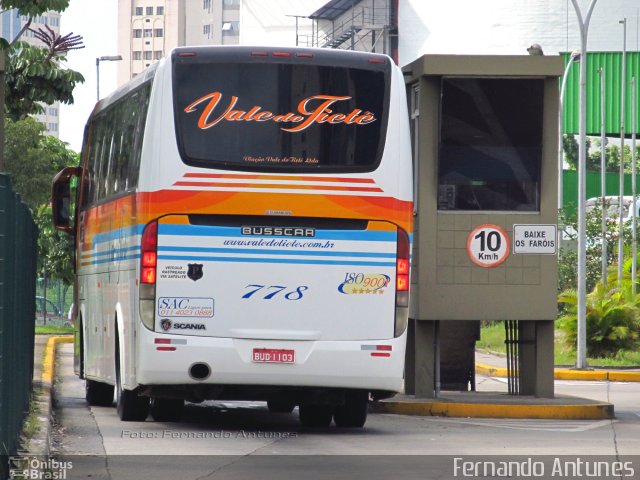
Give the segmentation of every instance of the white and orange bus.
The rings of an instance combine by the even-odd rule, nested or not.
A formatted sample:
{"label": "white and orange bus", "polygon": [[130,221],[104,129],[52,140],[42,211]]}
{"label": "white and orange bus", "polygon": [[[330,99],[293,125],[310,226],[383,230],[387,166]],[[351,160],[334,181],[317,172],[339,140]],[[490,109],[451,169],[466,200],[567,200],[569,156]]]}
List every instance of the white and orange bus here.
{"label": "white and orange bus", "polygon": [[[270,411],[292,411],[297,405],[303,426],[363,426],[369,400],[392,396],[402,385],[408,311],[409,269],[413,215],[411,153],[403,73],[386,56],[337,50],[228,47],[181,47],[97,104],[86,126],[81,167],[62,170],[53,183],[54,224],[76,237],[75,372],[85,379],[89,404],[112,404],[115,387],[118,414],[122,420],[145,420],[149,412],[158,421],[179,419],[184,403],[211,399],[267,401]],[[78,176],[74,219],[70,219],[70,180]]]}

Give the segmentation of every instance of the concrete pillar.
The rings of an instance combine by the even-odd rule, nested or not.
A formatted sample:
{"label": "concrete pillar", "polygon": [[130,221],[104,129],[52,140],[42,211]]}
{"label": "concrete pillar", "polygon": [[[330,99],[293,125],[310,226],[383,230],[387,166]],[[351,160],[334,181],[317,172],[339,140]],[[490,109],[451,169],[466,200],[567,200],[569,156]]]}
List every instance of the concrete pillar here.
{"label": "concrete pillar", "polygon": [[519,361],[520,383],[520,394],[546,398],[554,398],[554,321],[550,320],[543,321],[519,321],[519,347],[520,357]]}
{"label": "concrete pillar", "polygon": [[436,375],[434,340],[434,331],[435,321],[419,320],[415,322],[415,394],[416,398],[435,398],[435,392],[434,388]]}
{"label": "concrete pillar", "polygon": [[407,330],[407,339],[405,361],[404,388],[405,394],[410,395],[416,394],[415,393],[415,327],[416,321],[413,319],[409,319]]}

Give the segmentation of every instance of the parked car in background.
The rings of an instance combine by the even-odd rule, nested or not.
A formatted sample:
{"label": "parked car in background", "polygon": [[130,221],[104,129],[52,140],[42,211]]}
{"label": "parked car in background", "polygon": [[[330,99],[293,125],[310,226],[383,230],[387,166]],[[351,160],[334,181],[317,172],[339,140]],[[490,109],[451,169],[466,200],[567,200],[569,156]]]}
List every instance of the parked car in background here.
{"label": "parked car in background", "polygon": [[[606,218],[619,218],[619,196],[605,196],[604,201],[606,208]],[[633,217],[632,210],[633,196],[623,196],[623,221],[630,221]],[[601,208],[602,202],[602,197],[593,197],[586,200],[586,212],[589,213],[597,208]],[[636,201],[636,217],[639,217],[640,205],[640,197]]]}

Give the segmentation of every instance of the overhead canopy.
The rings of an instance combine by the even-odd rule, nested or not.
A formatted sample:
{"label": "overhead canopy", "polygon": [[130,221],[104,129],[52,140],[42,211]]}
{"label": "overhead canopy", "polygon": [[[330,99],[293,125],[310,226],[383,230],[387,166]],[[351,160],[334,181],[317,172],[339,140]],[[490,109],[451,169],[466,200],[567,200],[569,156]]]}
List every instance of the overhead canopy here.
{"label": "overhead canopy", "polygon": [[320,19],[333,20],[345,13],[358,4],[363,0],[331,0],[308,17],[312,19]]}

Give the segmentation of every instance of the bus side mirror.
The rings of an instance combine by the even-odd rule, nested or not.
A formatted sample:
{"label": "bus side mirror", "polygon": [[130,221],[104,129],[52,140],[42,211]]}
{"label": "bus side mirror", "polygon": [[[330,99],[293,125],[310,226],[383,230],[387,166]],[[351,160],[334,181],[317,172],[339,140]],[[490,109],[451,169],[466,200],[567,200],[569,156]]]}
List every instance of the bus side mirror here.
{"label": "bus side mirror", "polygon": [[75,226],[71,224],[71,189],[70,184],[73,177],[80,177],[82,170],[80,167],[66,167],[55,176],[52,183],[52,219],[55,228],[70,235],[75,234]]}

